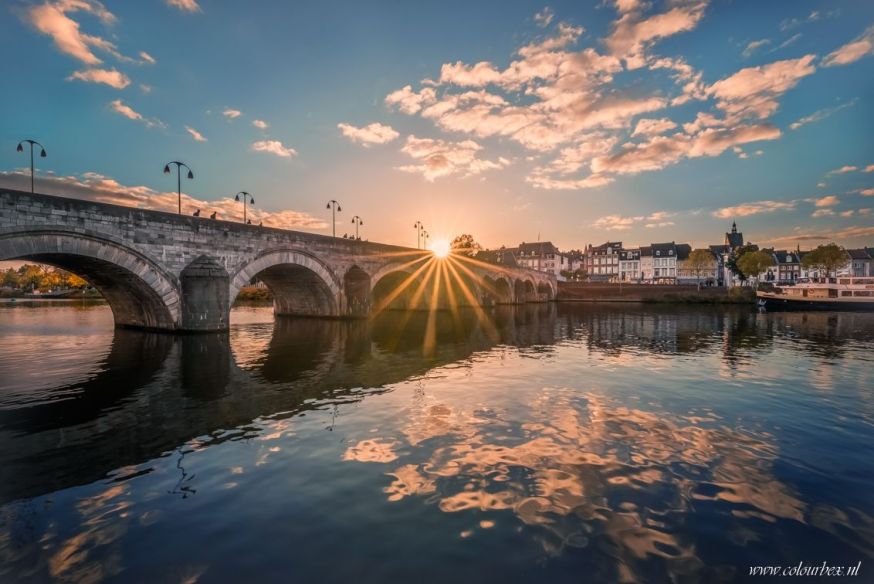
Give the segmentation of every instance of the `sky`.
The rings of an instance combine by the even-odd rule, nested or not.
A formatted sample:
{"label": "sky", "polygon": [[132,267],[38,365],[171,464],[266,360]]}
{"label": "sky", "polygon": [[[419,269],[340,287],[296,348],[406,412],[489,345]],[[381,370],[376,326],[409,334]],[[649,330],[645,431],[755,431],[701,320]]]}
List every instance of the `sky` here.
{"label": "sky", "polygon": [[183,179],[183,210],[238,220],[243,214],[233,195],[245,190],[256,198],[249,216],[263,224],[330,234],[329,199],[338,199],[337,234],[353,233],[352,216],[361,216],[363,238],[414,247],[419,219],[435,240],[469,232],[486,248],[549,239],[565,250],[617,239],[628,246],[667,241],[687,242],[697,247],[720,243],[734,220],[749,241],[781,248],[812,247],[832,240],[852,248],[874,242],[874,2],[770,2],[726,0],[514,2],[510,1],[224,2],[209,0],[150,0],[102,3],[92,0],[10,1],[0,5],[0,65],[7,90],[0,92],[0,187],[29,189],[29,153],[16,153],[17,141],[30,137],[43,143],[49,156],[37,159],[37,191],[161,210],[176,210],[176,176],[161,173],[165,163],[177,159],[190,165],[195,179]]}

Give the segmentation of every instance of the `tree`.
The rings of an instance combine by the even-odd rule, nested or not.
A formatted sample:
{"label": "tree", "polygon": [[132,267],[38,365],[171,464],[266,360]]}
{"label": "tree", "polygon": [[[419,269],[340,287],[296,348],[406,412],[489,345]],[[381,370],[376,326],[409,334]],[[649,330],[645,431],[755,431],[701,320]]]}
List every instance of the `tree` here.
{"label": "tree", "polygon": [[455,254],[471,257],[475,256],[482,248],[480,244],[475,241],[472,235],[468,234],[462,234],[453,239],[450,245],[451,252]]}
{"label": "tree", "polygon": [[763,251],[754,251],[745,253],[737,259],[737,267],[746,275],[756,278],[770,267],[775,264],[774,260],[771,254]]}
{"label": "tree", "polygon": [[805,254],[801,262],[804,267],[808,269],[817,269],[825,272],[825,277],[829,277],[833,273],[846,264],[849,258],[847,252],[841,247],[833,243],[821,245],[815,249]]}
{"label": "tree", "polygon": [[732,274],[738,277],[743,283],[748,279],[748,274],[744,273],[738,264],[739,259],[745,254],[757,251],[757,248],[749,244],[746,245],[731,251],[729,256],[726,261],[726,265]]}
{"label": "tree", "polygon": [[20,286],[20,281],[18,272],[13,268],[9,267],[3,274],[2,281],[0,281],[0,285],[14,289],[18,289]]}
{"label": "tree", "polygon": [[696,276],[699,289],[700,287],[700,276],[703,271],[712,269],[716,263],[712,253],[708,250],[704,249],[695,249],[690,254],[687,261],[691,270]]}

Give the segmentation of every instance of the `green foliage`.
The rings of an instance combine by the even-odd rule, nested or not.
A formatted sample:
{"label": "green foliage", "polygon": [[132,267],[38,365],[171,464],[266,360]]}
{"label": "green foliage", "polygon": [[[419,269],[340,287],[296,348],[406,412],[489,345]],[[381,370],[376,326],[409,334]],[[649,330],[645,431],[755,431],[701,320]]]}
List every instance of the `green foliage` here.
{"label": "green foliage", "polygon": [[732,274],[739,278],[743,282],[747,280],[749,275],[743,272],[738,263],[739,260],[744,254],[754,252],[755,248],[750,243],[731,252],[726,262],[726,265]]}
{"label": "green foliage", "polygon": [[808,269],[817,269],[825,272],[825,277],[829,276],[847,263],[849,257],[846,251],[841,247],[833,243],[821,245],[815,249],[805,254],[801,262],[802,266]]}
{"label": "green foliage", "polygon": [[746,276],[757,277],[768,269],[767,268],[775,264],[774,260],[771,254],[763,251],[751,251],[740,256],[737,261],[737,266]]}
{"label": "green foliage", "polygon": [[453,239],[450,245],[451,252],[455,254],[471,257],[475,256],[482,248],[480,244],[475,241],[472,235],[468,234],[461,234]]}

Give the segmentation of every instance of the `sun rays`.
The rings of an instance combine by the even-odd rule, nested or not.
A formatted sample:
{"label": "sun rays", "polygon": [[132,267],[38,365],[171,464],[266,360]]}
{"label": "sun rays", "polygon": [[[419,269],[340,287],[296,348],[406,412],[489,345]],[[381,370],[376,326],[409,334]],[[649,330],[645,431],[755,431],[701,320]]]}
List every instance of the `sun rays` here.
{"label": "sun rays", "polygon": [[495,280],[477,273],[477,268],[488,268],[494,271],[494,266],[463,255],[450,253],[448,241],[445,248],[436,246],[441,242],[435,241],[431,254],[419,256],[398,265],[393,273],[401,273],[403,279],[375,301],[372,314],[375,318],[385,311],[398,309],[405,310],[407,315],[400,322],[396,335],[400,336],[415,312],[427,312],[423,343],[423,350],[426,355],[433,354],[437,346],[438,312],[448,312],[456,324],[461,320],[460,310],[472,310],[484,335],[493,341],[499,337],[496,326],[482,305],[487,304],[511,303],[512,299],[508,293],[512,286],[512,281],[505,281],[504,291],[498,288],[497,283],[503,276],[498,275]]}

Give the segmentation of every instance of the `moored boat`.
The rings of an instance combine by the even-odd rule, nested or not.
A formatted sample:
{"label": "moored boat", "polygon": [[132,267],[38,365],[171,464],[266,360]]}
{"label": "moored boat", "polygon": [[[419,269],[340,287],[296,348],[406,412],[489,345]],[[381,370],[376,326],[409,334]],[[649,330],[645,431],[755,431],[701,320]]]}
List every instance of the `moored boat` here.
{"label": "moored boat", "polygon": [[874,311],[874,277],[838,277],[836,278],[814,278],[807,280],[802,280],[791,286],[784,286],[768,291],[757,291],[757,299],[759,306],[769,310],[824,310],[847,311]]}

